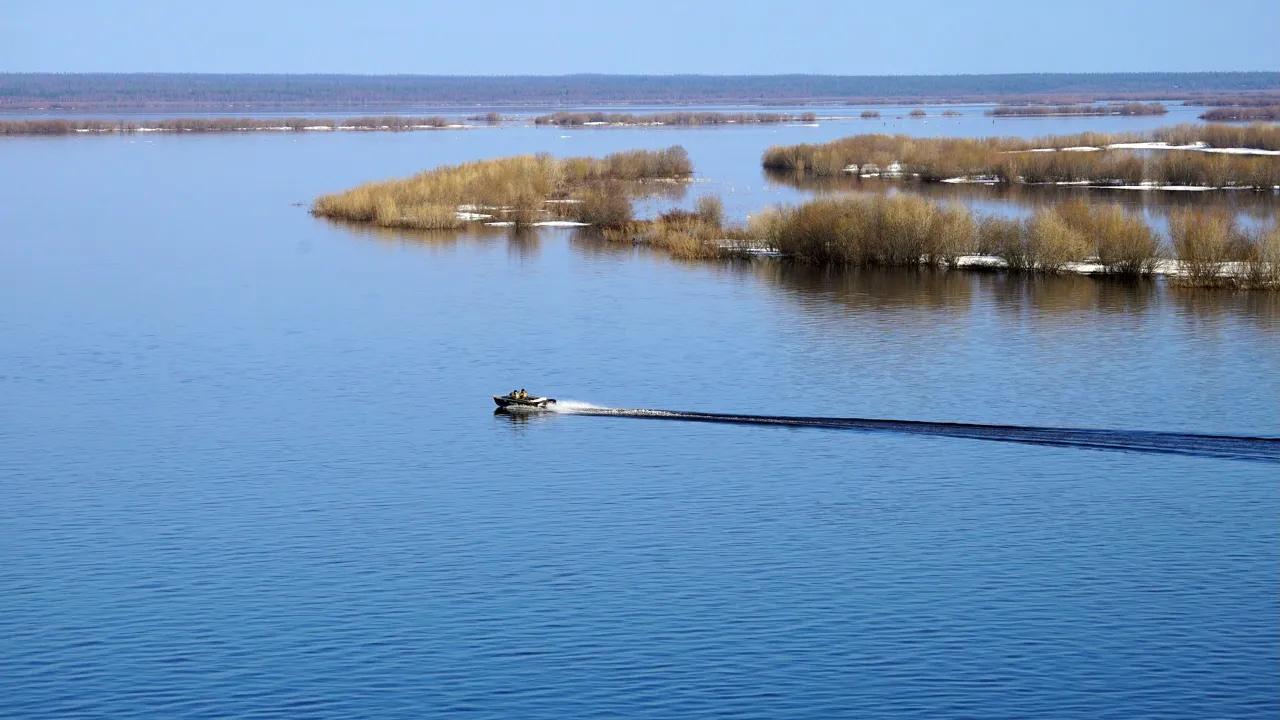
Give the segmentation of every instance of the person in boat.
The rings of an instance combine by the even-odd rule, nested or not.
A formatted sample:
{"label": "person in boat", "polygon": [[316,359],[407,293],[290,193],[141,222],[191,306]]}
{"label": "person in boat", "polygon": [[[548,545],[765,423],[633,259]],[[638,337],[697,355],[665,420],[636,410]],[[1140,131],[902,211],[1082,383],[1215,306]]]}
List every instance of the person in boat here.
{"label": "person in boat", "polygon": [[529,396],[525,389],[521,388],[519,392],[519,398],[522,400],[527,400]]}
{"label": "person in boat", "polygon": [[514,390],[508,395],[511,399],[515,400],[519,399],[520,395],[520,390]]}

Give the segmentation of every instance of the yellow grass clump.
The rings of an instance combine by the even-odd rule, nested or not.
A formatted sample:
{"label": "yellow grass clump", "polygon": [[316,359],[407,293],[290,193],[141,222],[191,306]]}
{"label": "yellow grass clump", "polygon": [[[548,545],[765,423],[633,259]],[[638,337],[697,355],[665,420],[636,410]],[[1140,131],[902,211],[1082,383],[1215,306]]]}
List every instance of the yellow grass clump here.
{"label": "yellow grass clump", "polygon": [[1226,212],[1185,210],[1171,214],[1169,220],[1170,232],[1184,278],[1189,284],[1197,286],[1214,286],[1222,283],[1224,265],[1229,259],[1230,244],[1237,231],[1234,219]]}
{"label": "yellow grass clump", "polygon": [[313,201],[312,212],[318,216],[357,222],[370,222],[385,227],[444,229],[460,227],[467,218],[498,218],[513,221],[518,225],[530,223],[551,212],[543,208],[547,200],[577,200],[578,214],[590,222],[612,225],[624,223],[631,218],[627,192],[638,193],[644,190],[638,184],[651,180],[683,180],[693,172],[685,149],[675,146],[664,150],[621,152],[601,158],[586,157],[557,159],[545,154],[510,157],[442,167],[403,179],[368,183],[344,192],[324,195]]}
{"label": "yellow grass clump", "polygon": [[1280,144],[1280,132],[1271,127],[1210,129],[1178,126],[1144,134],[1112,134],[1090,133],[1030,140],[1015,138],[920,138],[904,135],[856,135],[825,143],[770,147],[763,155],[762,164],[766,169],[815,176],[833,176],[844,172],[919,179],[934,182],[954,178],[979,179],[1011,183],[1069,183],[1084,182],[1108,185],[1136,185],[1144,182],[1215,187],[1247,187],[1268,190],[1280,183],[1280,157],[1209,153],[1183,149],[1158,150],[1104,149],[1117,143],[1162,141],[1182,145],[1202,142],[1214,147],[1267,147]]}

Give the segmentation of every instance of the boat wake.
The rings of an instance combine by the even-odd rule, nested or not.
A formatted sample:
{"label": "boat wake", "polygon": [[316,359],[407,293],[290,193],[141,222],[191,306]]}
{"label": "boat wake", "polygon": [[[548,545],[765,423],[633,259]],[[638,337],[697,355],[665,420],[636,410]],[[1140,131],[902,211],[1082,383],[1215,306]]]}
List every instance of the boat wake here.
{"label": "boat wake", "polygon": [[581,414],[604,413],[614,412],[614,410],[609,408],[595,405],[589,403],[571,400],[556,400],[558,401],[547,408],[552,411],[565,414]]}
{"label": "boat wake", "polygon": [[695,422],[837,429],[870,432],[890,432],[1049,446],[1222,458],[1280,464],[1280,437],[1259,437],[1146,431],[978,424],[859,418],[807,417],[728,414],[644,409],[614,409],[570,401],[561,401],[555,411],[566,414]]}

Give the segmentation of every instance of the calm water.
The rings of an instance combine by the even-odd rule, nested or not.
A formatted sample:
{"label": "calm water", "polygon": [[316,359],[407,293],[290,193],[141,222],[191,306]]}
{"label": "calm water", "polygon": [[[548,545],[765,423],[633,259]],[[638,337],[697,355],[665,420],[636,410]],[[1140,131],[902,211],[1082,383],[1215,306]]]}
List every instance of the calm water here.
{"label": "calm water", "polygon": [[[299,206],[318,193],[443,163],[536,150],[575,155],[684,143],[711,188],[739,215],[803,192],[763,178],[756,159],[769,143],[826,140],[860,128],[855,121],[808,127],[585,131],[525,128],[434,133],[25,139],[0,141],[0,537],[0,717],[139,716],[420,717],[469,711],[473,717],[683,716],[812,717],[1275,717],[1280,710],[1280,465],[1226,460],[1044,447],[909,435],[553,416],[518,423],[491,414],[487,395],[519,387],[601,405],[1280,436],[1280,303],[1275,297],[1186,292],[1073,278],[1029,282],[996,274],[834,273],[770,264],[685,265],[558,230],[522,237],[359,233],[313,219]],[[1147,127],[1180,119],[1002,120],[998,132],[1015,134]],[[957,119],[957,134],[991,120]]]}

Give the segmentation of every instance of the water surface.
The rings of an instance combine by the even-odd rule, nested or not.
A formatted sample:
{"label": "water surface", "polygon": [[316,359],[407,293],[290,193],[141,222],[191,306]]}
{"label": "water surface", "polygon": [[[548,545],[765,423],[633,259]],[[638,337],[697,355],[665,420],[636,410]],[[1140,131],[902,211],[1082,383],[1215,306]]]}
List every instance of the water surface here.
{"label": "water surface", "polygon": [[582,131],[530,128],[429,133],[8,139],[0,143],[6,213],[0,240],[0,666],[0,716],[141,716],[418,717],[468,712],[477,717],[669,716],[826,717],[1276,717],[1280,650],[1280,488],[1275,465],[1209,458],[1060,448],[884,432],[643,422],[621,418],[557,416],[518,421],[492,416],[487,395],[517,387],[607,406],[1280,436],[1280,310],[1274,296],[1200,292],[1072,278],[1031,280],[998,274],[834,272],[769,263],[683,264],[560,229],[526,236],[360,232],[313,219],[298,205],[319,193],[448,162],[541,150],[567,155],[684,143],[710,186],[739,213],[804,191],[765,182],[755,159],[768,143],[826,140],[848,129],[847,126]]}

